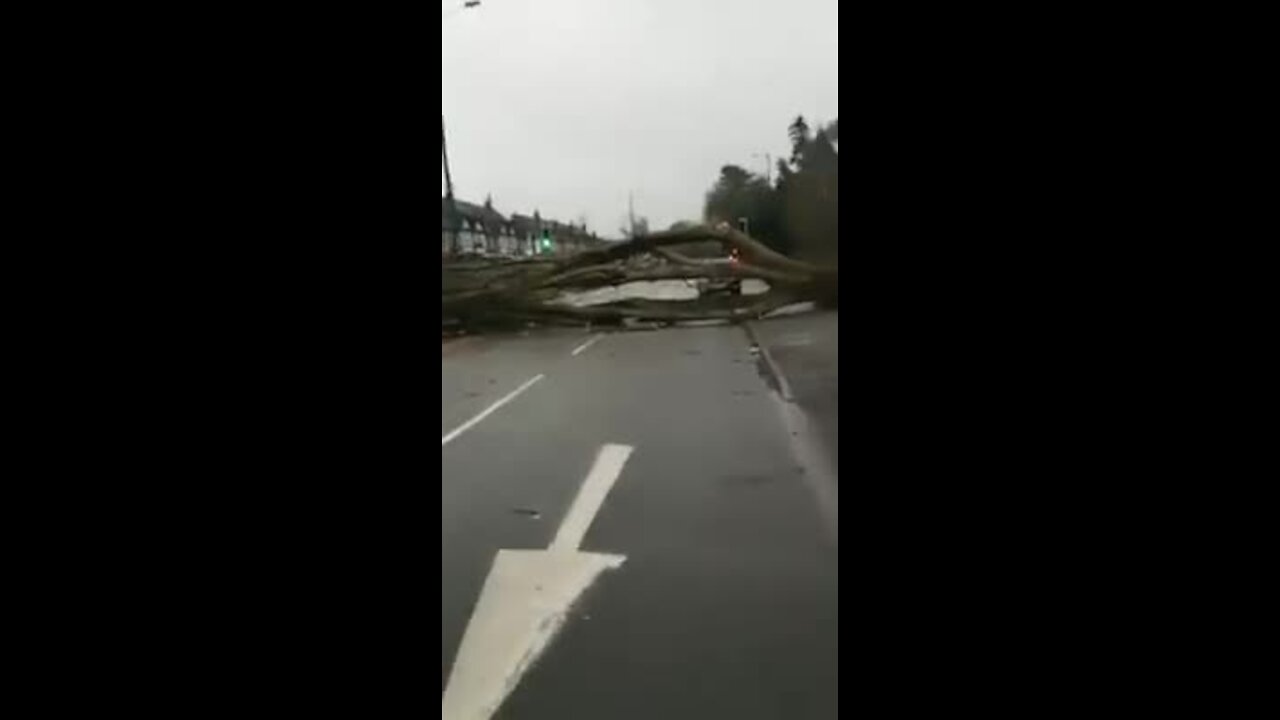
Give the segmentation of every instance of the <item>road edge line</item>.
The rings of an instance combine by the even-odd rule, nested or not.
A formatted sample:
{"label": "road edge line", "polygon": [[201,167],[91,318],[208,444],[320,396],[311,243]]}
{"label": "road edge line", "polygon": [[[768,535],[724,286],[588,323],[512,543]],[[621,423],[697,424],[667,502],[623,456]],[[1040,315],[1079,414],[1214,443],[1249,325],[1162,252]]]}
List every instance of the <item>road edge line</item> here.
{"label": "road edge line", "polygon": [[807,487],[824,530],[837,549],[839,545],[839,489],[838,474],[827,459],[826,453],[830,451],[818,437],[808,414],[796,401],[788,381],[751,322],[744,322],[750,340],[760,351],[766,367],[778,387],[778,391],[770,393],[781,422],[788,435],[791,454],[804,469],[804,483]]}
{"label": "road edge line", "polygon": [[764,343],[753,322],[749,321],[742,323],[750,341],[759,351],[764,361],[766,369],[778,387],[782,399],[788,403],[795,403],[795,397],[789,382],[770,351]]}

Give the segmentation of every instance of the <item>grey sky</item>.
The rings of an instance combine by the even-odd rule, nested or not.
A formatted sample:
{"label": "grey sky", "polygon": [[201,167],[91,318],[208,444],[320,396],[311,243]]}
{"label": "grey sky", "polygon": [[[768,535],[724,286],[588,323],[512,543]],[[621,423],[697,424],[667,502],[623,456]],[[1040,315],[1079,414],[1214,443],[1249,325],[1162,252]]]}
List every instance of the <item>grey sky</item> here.
{"label": "grey sky", "polygon": [[786,127],[798,113],[815,122],[838,118],[838,0],[484,0],[481,8],[456,12],[463,0],[442,0],[442,112],[446,117],[455,184],[460,198],[480,202],[489,192],[504,213],[541,211],[543,216],[571,222],[585,215],[592,229],[614,238],[626,215],[628,191],[634,191],[637,211],[659,229],[679,219],[699,219],[703,196],[724,164],[733,162],[763,173],[765,160],[752,154],[787,155]]}

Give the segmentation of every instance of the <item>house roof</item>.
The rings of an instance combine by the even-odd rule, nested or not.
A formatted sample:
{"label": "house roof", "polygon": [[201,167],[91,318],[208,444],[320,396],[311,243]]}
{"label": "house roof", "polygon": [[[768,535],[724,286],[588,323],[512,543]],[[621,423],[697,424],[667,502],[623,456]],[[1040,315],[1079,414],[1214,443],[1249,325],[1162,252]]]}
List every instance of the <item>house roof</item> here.
{"label": "house roof", "polygon": [[[455,203],[458,212],[461,217],[475,221],[504,223],[508,222],[507,218],[496,210],[455,198]],[[447,212],[447,198],[442,198],[441,213]]]}
{"label": "house roof", "polygon": [[[535,234],[541,229],[546,229],[562,239],[599,240],[583,228],[570,223],[563,223],[553,220],[515,213],[507,217],[493,209],[460,200],[455,200],[460,218],[464,223],[489,227],[499,226],[511,229],[516,234],[522,236]],[[442,197],[442,219],[447,215],[447,200]]]}
{"label": "house roof", "polygon": [[518,234],[523,235],[530,235],[536,232],[537,228],[537,221],[532,217],[519,214],[513,214],[510,219],[512,225]]}

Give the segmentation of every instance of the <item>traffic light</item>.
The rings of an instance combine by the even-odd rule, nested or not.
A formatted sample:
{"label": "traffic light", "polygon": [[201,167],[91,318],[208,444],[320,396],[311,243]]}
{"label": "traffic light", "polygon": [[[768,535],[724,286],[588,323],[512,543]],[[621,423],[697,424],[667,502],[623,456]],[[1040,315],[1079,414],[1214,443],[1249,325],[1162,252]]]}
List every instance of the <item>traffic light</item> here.
{"label": "traffic light", "polygon": [[540,245],[541,249],[544,253],[550,253],[553,249],[553,241],[551,237],[549,229],[543,229]]}

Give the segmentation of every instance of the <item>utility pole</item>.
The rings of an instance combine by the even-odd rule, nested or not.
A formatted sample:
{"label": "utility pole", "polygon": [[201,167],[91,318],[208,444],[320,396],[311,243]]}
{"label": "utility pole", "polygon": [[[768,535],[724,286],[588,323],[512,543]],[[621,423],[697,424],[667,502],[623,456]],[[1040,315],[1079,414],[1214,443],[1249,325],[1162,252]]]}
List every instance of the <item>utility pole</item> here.
{"label": "utility pole", "polygon": [[[443,224],[449,233],[449,252],[456,254],[459,250],[459,237],[461,226],[460,218],[457,209],[447,150],[447,145],[444,116],[442,114],[442,164],[446,181],[445,216]],[[442,15],[442,22],[452,17],[457,13],[467,9],[474,9],[480,7],[482,0],[466,0],[463,4],[452,11]]]}
{"label": "utility pole", "polygon": [[458,250],[459,233],[460,227],[447,151],[447,143],[444,118],[442,114],[442,163],[446,180],[446,202],[444,224],[449,232],[449,252],[457,254]]}
{"label": "utility pole", "polygon": [[629,220],[629,231],[630,239],[635,239],[636,235],[636,221],[634,207],[634,194],[629,192],[629,212],[628,216]]}

